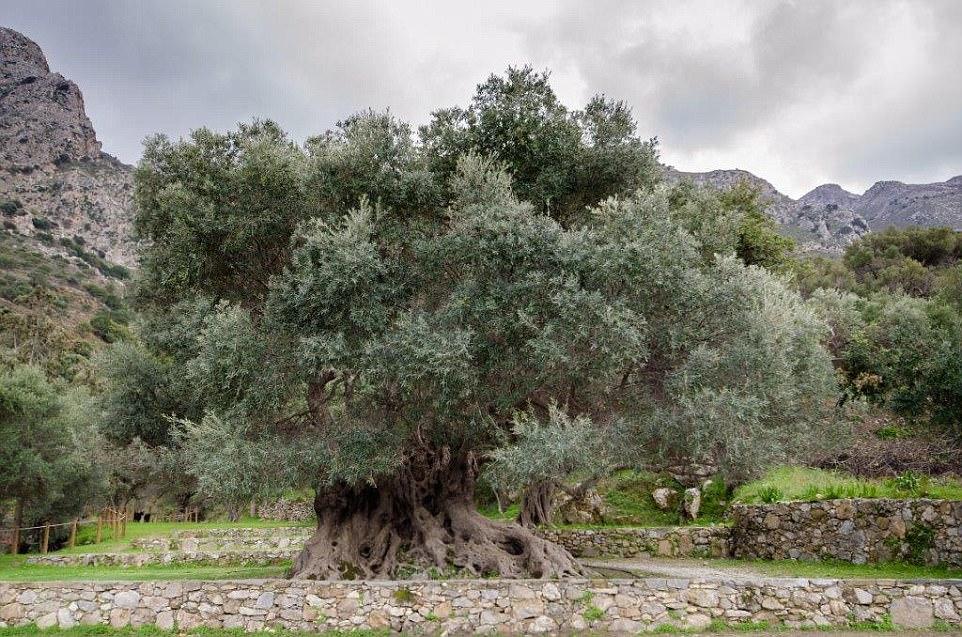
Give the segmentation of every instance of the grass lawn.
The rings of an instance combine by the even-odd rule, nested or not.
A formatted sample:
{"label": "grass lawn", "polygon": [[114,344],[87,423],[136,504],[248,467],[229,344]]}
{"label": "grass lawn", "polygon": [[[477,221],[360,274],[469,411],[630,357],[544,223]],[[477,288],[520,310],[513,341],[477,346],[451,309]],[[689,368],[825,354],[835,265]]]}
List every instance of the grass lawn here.
{"label": "grass lawn", "polygon": [[109,581],[140,581],[252,579],[284,577],[290,564],[267,566],[249,566],[155,565],[131,568],[116,567],[32,565],[25,564],[26,556],[0,555],[0,581],[78,581],[86,580]]}
{"label": "grass lawn", "polygon": [[842,579],[962,579],[962,569],[937,566],[923,566],[894,562],[861,565],[832,561],[811,562],[805,561],[781,560],[772,561],[760,560],[711,559],[704,561],[706,565],[721,568],[749,568],[773,576]]}
{"label": "grass lawn", "polygon": [[735,491],[734,500],[738,502],[751,503],[786,501],[813,501],[843,498],[928,498],[962,500],[962,481],[909,475],[883,480],[864,479],[824,470],[796,467],[781,467],[770,472],[760,479],[744,485]]}

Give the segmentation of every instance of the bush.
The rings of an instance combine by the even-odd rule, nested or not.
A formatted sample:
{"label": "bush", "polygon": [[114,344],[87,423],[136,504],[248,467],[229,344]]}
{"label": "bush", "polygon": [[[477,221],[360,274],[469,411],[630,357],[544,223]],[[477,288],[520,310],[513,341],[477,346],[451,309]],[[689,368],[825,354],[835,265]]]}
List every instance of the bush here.
{"label": "bush", "polygon": [[768,503],[769,504],[778,502],[784,499],[784,493],[778,487],[772,486],[766,486],[761,489],[758,494],[758,498],[764,503]]}
{"label": "bush", "polygon": [[15,200],[9,200],[0,202],[0,212],[7,216],[11,216],[16,214],[22,207],[22,205],[19,201]]}
{"label": "bush", "polygon": [[48,231],[52,229],[56,224],[48,219],[44,217],[33,217],[32,222],[34,228],[44,231]]}
{"label": "bush", "polygon": [[128,335],[128,331],[124,325],[115,319],[114,314],[108,311],[100,311],[90,321],[92,332],[104,341],[108,343],[113,343],[123,339]]}

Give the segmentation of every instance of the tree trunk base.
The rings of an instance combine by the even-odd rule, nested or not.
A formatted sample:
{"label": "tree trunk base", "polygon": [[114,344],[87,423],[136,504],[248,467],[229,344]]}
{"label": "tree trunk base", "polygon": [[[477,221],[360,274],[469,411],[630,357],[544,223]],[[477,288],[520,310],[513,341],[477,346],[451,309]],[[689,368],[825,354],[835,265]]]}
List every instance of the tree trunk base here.
{"label": "tree trunk base", "polygon": [[429,466],[408,467],[388,485],[332,488],[319,493],[315,499],[318,529],[295,560],[291,576],[300,579],[393,579],[455,575],[515,578],[549,578],[581,575],[584,571],[568,551],[535,535],[532,531],[517,524],[492,521],[477,512],[473,500],[475,470],[470,459],[463,462],[446,461]]}

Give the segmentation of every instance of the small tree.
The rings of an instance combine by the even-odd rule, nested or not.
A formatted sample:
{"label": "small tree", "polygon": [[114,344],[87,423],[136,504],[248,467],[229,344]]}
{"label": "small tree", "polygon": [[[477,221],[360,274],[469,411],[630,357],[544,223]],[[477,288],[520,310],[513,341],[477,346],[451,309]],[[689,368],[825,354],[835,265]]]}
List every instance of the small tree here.
{"label": "small tree", "polygon": [[83,505],[99,495],[103,486],[103,477],[93,461],[96,430],[84,424],[84,416],[90,408],[89,399],[80,391],[64,392],[49,383],[40,369],[30,366],[19,366],[0,374],[0,500],[12,499],[16,502],[15,526],[23,526],[25,520],[37,522],[58,522],[79,512]]}

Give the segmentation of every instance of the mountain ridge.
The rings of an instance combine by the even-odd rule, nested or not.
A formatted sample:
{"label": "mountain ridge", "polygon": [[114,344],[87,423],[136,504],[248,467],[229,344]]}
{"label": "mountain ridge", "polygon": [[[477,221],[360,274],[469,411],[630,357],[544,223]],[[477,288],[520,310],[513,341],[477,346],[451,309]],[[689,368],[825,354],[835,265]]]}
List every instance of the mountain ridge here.
{"label": "mountain ridge", "polygon": [[878,181],[860,195],[846,190],[836,183],[821,184],[795,200],[779,191],[767,180],[743,169],[719,169],[703,172],[687,172],[668,167],[666,176],[670,184],[688,180],[698,185],[727,190],[742,181],[757,189],[770,214],[784,229],[786,233],[798,240],[803,250],[841,251],[849,244],[869,232],[892,226],[899,227],[914,225],[927,227],[947,226],[958,230],[962,229],[962,174],[941,182],[910,184],[893,180]]}

